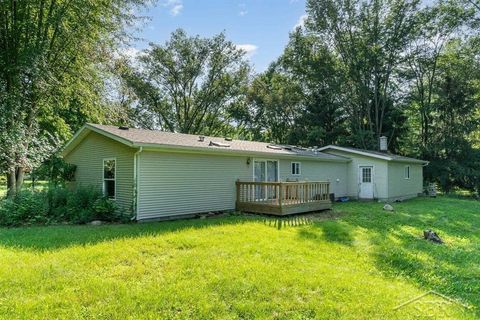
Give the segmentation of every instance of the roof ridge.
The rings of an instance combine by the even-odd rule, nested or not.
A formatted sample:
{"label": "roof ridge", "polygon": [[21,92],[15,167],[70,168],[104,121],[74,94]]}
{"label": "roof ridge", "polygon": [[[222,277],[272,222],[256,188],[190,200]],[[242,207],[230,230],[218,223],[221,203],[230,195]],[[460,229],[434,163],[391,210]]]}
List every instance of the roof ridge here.
{"label": "roof ridge", "polygon": [[[195,137],[203,136],[207,139],[221,139],[230,138],[227,136],[213,136],[199,133],[199,134],[184,133],[155,129],[147,129],[141,128],[129,127],[128,126],[129,130],[146,131],[155,133],[159,133],[173,135],[179,135]],[[238,139],[232,138],[232,140],[244,142],[255,143],[270,145],[277,145],[281,146],[285,144],[272,143],[260,141],[252,140]],[[102,127],[109,127],[113,129],[117,129],[120,127],[113,125],[106,125],[100,124],[88,123],[86,124],[97,128],[102,130]]]}

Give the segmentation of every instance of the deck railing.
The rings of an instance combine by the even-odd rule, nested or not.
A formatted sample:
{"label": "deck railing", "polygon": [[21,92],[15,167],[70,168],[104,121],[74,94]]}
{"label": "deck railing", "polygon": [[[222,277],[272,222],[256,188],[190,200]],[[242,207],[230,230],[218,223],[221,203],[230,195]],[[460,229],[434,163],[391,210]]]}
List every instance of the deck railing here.
{"label": "deck railing", "polygon": [[256,204],[262,204],[281,207],[291,205],[298,205],[319,202],[330,202],[329,193],[330,195],[329,182],[323,181],[286,182],[250,182],[236,181],[237,195],[237,204],[243,204],[247,203]]}

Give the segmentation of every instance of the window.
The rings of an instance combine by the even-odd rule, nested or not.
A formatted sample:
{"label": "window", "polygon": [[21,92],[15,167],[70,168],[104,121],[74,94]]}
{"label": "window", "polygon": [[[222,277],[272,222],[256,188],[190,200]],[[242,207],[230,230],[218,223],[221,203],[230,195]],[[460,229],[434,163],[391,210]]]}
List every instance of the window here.
{"label": "window", "polygon": [[363,167],[362,170],[362,183],[371,183],[372,181],[372,168],[370,167]]}
{"label": "window", "polygon": [[405,166],[404,173],[404,178],[406,179],[410,179],[410,166]]}
{"label": "window", "polygon": [[115,199],[116,197],[116,160],[114,159],[104,159],[103,162],[103,194],[110,199]]}
{"label": "window", "polygon": [[292,175],[300,175],[301,173],[301,163],[299,162],[292,162],[291,165],[291,171]]}

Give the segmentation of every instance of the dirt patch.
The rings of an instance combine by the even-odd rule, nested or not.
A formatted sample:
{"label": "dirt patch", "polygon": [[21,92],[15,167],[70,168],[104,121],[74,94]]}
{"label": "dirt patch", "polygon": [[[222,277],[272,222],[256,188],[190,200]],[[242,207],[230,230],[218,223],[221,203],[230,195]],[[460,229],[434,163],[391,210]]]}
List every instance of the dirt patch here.
{"label": "dirt patch", "polygon": [[334,210],[323,210],[325,211],[307,213],[303,214],[301,214],[297,215],[313,221],[335,220],[336,220],[340,218],[344,215],[344,213]]}

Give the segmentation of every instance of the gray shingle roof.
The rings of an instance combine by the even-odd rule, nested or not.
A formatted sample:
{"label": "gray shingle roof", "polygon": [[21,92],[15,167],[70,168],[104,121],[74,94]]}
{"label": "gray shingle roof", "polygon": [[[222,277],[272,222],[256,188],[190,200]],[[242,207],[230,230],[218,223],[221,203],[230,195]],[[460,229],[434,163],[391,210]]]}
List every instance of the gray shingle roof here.
{"label": "gray shingle roof", "polygon": [[[86,127],[110,134],[125,140],[135,146],[146,145],[154,147],[166,146],[184,148],[194,148],[214,150],[260,153],[272,155],[303,156],[319,159],[337,161],[348,161],[348,158],[297,147],[274,145],[268,143],[233,139],[229,141],[224,138],[206,136],[203,142],[199,140],[199,135],[176,133],[155,130],[151,130],[130,128],[127,130],[122,130],[116,126],[92,124],[87,124]],[[225,144],[229,147],[222,146],[218,146],[218,144]]]}
{"label": "gray shingle roof", "polygon": [[387,160],[393,161],[421,163],[428,163],[428,161],[399,155],[393,154],[389,152],[385,152],[363,149],[356,148],[350,147],[343,147],[332,145],[320,148],[321,151],[326,151],[324,150],[332,149],[359,154],[369,155],[373,157],[380,158],[384,158]]}

